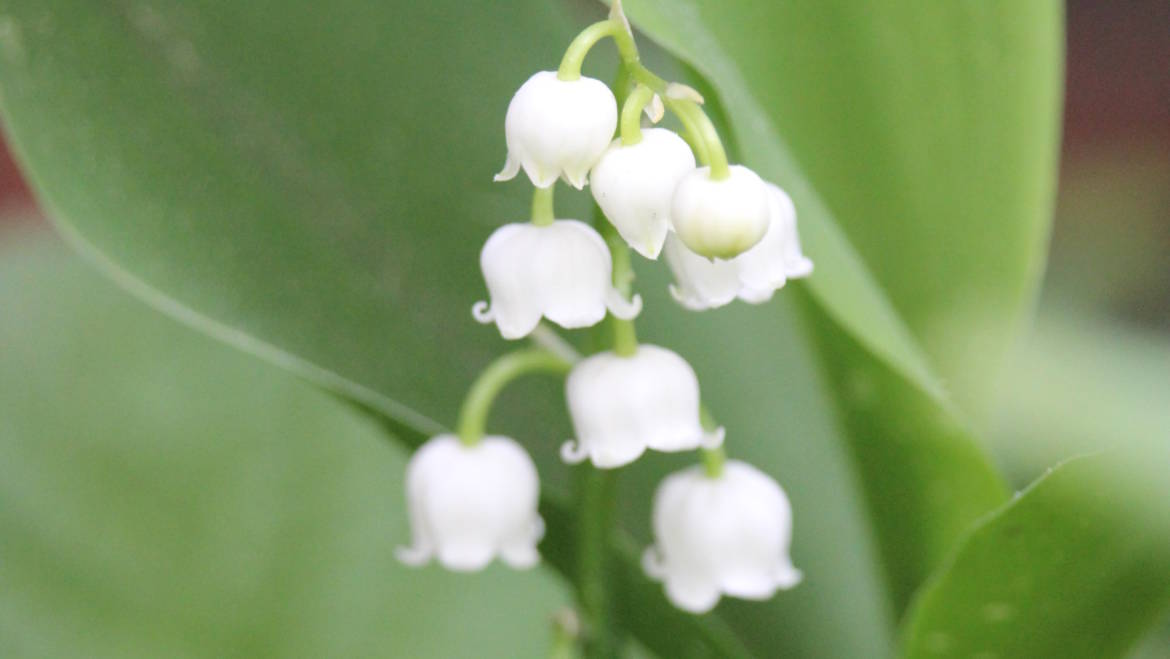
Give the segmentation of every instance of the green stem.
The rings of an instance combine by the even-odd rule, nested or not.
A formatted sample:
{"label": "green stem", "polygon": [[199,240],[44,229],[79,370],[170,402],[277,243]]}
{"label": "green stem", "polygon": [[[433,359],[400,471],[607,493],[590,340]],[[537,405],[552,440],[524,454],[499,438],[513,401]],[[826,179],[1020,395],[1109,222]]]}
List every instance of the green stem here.
{"label": "green stem", "polygon": [[622,33],[628,34],[623,26],[612,20],[609,19],[592,24],[576,36],[567,49],[560,64],[557,75],[558,79],[564,81],[574,81],[579,79],[582,65],[586,56],[592,47],[603,38]]}
{"label": "green stem", "polygon": [[632,63],[625,63],[631,79],[639,83],[649,87],[658,94],[664,94],[669,82],[655,74],[639,62],[636,61]]}
{"label": "green stem", "polygon": [[621,113],[620,128],[621,143],[626,146],[637,144],[642,140],[641,123],[641,116],[646,106],[652,99],[655,91],[640,83],[624,102]]}
{"label": "green stem", "polygon": [[692,150],[701,163],[706,163],[710,161],[709,154],[706,144],[703,138],[702,132],[689,113],[678,111],[678,101],[673,101],[669,99],[663,102],[678,117],[684,128],[686,133],[686,139]]}
{"label": "green stem", "polygon": [[[577,468],[578,533],[576,586],[585,628],[583,651],[588,659],[607,659],[618,656],[621,637],[620,626],[612,615],[611,571],[608,562],[614,526],[618,472],[614,470],[599,470],[587,464]],[[613,283],[620,293],[628,297],[632,289],[633,277],[628,247],[614,228],[605,218],[599,207],[594,205],[593,221],[609,245],[614,262]],[[631,354],[638,348],[633,322],[620,320],[610,315],[608,321],[612,325],[613,349],[619,354]],[[615,85],[618,97],[626,96],[629,79],[624,66]],[[597,342],[602,345],[608,342],[603,339]]]}
{"label": "green stem", "polygon": [[572,344],[567,341],[545,322],[541,321],[528,337],[533,344],[550,352],[560,357],[572,365],[581,360],[582,356]]}
{"label": "green stem", "polygon": [[699,105],[691,100],[666,98],[664,103],[680,118],[694,142],[700,142],[705,146],[701,149],[704,153],[698,154],[700,161],[709,166],[711,180],[724,180],[730,175],[728,162],[725,150],[713,123]]}
{"label": "green stem", "polygon": [[[711,180],[721,180],[727,178],[730,172],[725,150],[712,122],[699,105],[693,101],[685,99],[670,99],[666,94],[668,83],[643,65],[632,35],[627,27],[628,23],[621,13],[620,4],[615,0],[609,20],[616,26],[613,37],[621,58],[623,73],[631,80],[662,96],[666,104],[679,117],[690,136],[690,143],[700,161],[709,166]],[[631,144],[637,141],[626,142],[627,126],[628,119],[623,105],[622,124],[622,134],[623,144]],[[632,131],[630,135],[640,135],[640,131]]]}
{"label": "green stem", "polygon": [[536,187],[534,190],[532,202],[532,213],[531,220],[533,224],[540,226],[546,226],[551,224],[555,221],[554,200],[554,194],[555,182],[546,188]]}
{"label": "green stem", "polygon": [[613,90],[618,107],[623,107],[630,95],[632,80],[626,67],[619,65],[613,86]]}
{"label": "green stem", "polygon": [[611,8],[609,20],[615,27],[613,38],[621,59],[626,64],[636,63],[641,61],[633,35],[628,28],[628,22],[620,12],[620,5],[616,3]]}
{"label": "green stem", "polygon": [[560,356],[542,348],[527,348],[504,354],[491,363],[476,379],[467,393],[460,410],[457,426],[457,434],[463,444],[469,446],[477,444],[484,435],[488,416],[495,399],[506,385],[521,375],[532,372],[567,373],[572,364]]}
{"label": "green stem", "polygon": [[609,590],[611,576],[607,560],[616,504],[617,471],[603,470],[587,465],[580,467],[579,495],[579,528],[578,589],[581,608],[586,620],[585,657],[601,659],[618,656],[616,622],[612,618],[612,595]]}
{"label": "green stem", "polygon": [[553,624],[553,640],[548,659],[578,659],[577,644],[580,631],[576,613],[568,609],[560,610],[554,617]]}
{"label": "green stem", "polygon": [[[720,446],[712,449],[704,448],[700,450],[701,461],[703,465],[705,474],[710,478],[717,478],[721,476],[726,459],[726,451]],[[705,405],[700,405],[700,421],[704,430],[710,432],[718,428],[718,423]]]}
{"label": "green stem", "polygon": [[[633,270],[630,250],[625,241],[609,222],[601,221],[600,232],[607,243],[611,252],[613,265],[612,280],[614,287],[628,300],[631,296],[635,275]],[[631,356],[636,353],[638,345],[634,321],[621,319],[611,314],[608,319],[613,331],[613,351],[620,356]]]}
{"label": "green stem", "polygon": [[724,466],[726,459],[726,452],[721,446],[716,448],[710,449],[706,448],[700,449],[702,462],[705,475],[710,478],[718,478],[722,475]]}
{"label": "green stem", "polygon": [[657,93],[662,94],[665,90],[667,82],[652,72],[641,63],[640,56],[633,36],[628,27],[628,22],[621,12],[620,3],[615,1],[612,6],[609,20],[615,24],[615,30],[613,36],[623,67],[629,74],[630,78],[649,87]]}
{"label": "green stem", "polygon": [[614,348],[615,354],[625,357],[633,356],[637,352],[638,344],[635,327],[632,321],[613,318]]}

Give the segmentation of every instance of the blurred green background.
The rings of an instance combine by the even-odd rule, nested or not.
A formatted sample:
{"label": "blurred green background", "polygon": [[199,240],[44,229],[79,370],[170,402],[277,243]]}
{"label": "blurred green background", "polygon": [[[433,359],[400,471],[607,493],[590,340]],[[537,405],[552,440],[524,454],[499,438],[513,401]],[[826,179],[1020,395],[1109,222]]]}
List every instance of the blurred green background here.
{"label": "blurred green background", "polygon": [[[471,577],[402,569],[393,560],[393,547],[407,539],[399,477],[405,456],[372,422],[289,375],[189,330],[118,290],[54,239],[9,156],[0,161],[0,527],[9,532],[0,539],[0,656],[69,656],[84,647],[94,656],[361,656],[528,657],[547,652],[551,614],[573,599],[563,583],[544,571],[515,574],[499,568]],[[1108,442],[1170,434],[1170,2],[1074,0],[1067,4],[1068,50],[1063,148],[1052,248],[1036,319],[1014,350],[996,393],[999,403],[984,437],[1015,486],[1022,486],[1068,456],[1101,449]],[[1170,632],[1157,631],[1135,651],[1141,657],[1170,657]]]}

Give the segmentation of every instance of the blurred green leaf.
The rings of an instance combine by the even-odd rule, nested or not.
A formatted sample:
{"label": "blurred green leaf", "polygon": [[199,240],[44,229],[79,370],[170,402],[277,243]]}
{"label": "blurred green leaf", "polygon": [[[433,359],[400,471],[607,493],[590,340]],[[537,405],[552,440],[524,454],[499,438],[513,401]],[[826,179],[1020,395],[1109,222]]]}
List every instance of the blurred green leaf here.
{"label": "blurred green leaf", "polygon": [[375,427],[298,380],[175,324],[114,289],[54,243],[42,240],[8,245],[0,254],[0,337],[0,507],[0,655],[7,657],[493,657],[542,656],[551,641],[549,615],[572,597],[548,571],[517,573],[500,567],[472,576],[403,568],[393,557],[394,546],[409,541],[400,476],[405,458]]}
{"label": "blurred green leaf", "polygon": [[994,431],[989,437],[997,455],[1016,479],[1027,482],[1049,466],[1077,454],[1164,440],[1170,425],[1170,339],[1166,334],[1140,329],[1094,315],[1053,307],[1042,311],[1030,336],[1019,346],[1006,375]]}
{"label": "blurred green leaf", "polygon": [[942,562],[973,522],[1007,499],[1007,487],[960,416],[930,398],[868,352],[827,317],[808,304],[809,332],[817,341],[827,377],[835,391],[847,442],[864,485],[863,492],[872,515],[891,599],[898,613],[905,609],[915,591]]}
{"label": "blurred green leaf", "polygon": [[1155,444],[1071,460],[1038,481],[1015,500],[982,522],[958,549],[948,566],[923,590],[907,618],[904,656],[911,658],[966,657],[1051,657],[1097,659],[1121,656],[1157,618],[1170,600],[1170,482],[1164,475],[1170,460],[1170,447]]}
{"label": "blurred green leaf", "polygon": [[[930,393],[937,390],[936,369],[965,410],[982,411],[1006,350],[1031,303],[1042,269],[1055,188],[1063,56],[1062,5],[1059,1],[969,0],[941,3],[925,0],[909,2],[694,0],[626,0],[632,22],[704,75],[725,103],[743,160],[790,191],[800,212],[802,235],[818,269],[807,285],[819,304],[859,341]],[[915,341],[923,344],[934,367],[923,364]]]}

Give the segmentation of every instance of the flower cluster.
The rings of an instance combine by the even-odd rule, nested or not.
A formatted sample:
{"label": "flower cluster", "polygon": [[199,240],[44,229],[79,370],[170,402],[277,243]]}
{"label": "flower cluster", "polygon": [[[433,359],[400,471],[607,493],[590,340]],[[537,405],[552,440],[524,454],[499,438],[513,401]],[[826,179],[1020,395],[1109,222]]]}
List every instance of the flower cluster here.
{"label": "flower cluster", "polygon": [[[473,317],[481,323],[494,323],[503,339],[539,338],[537,347],[505,354],[480,375],[465,399],[456,433],[434,436],[412,457],[405,482],[414,544],[399,551],[400,560],[416,566],[434,559],[451,570],[479,570],[496,558],[517,569],[536,565],[544,526],[538,513],[539,479],[532,460],[516,440],[484,434],[488,411],[501,387],[522,374],[539,370],[565,374],[566,405],[576,436],[561,447],[563,461],[609,470],[634,462],[648,450],[664,452],[700,451],[702,464],[667,477],[659,487],[653,503],[654,545],[645,552],[646,575],[664,582],[666,595],[678,608],[697,613],[712,609],[722,595],[761,600],[801,580],[789,557],[792,512],[783,490],[772,478],[748,464],[724,458],[724,433],[701,405],[699,378],[687,360],[665,347],[638,343],[633,324],[643,301],[631,291],[630,249],[651,261],[663,254],[674,276],[673,297],[688,310],[713,309],[739,299],[755,305],[766,301],[789,280],[810,275],[813,264],[800,251],[794,203],[782,190],[743,165],[729,163],[714,126],[702,109],[703,99],[690,87],[661,80],[641,64],[618,1],[609,19],[586,29],[570,46],[558,71],[537,72],[517,90],[504,118],[508,159],[495,180],[508,181],[523,171],[534,186],[531,220],[502,225],[486,241],[479,260],[490,299],[474,304]],[[595,326],[609,315],[613,329],[612,348],[583,358],[548,348],[548,322],[568,330]],[[600,227],[554,216],[553,190],[559,178],[578,190],[588,186],[606,221]],[[582,61],[594,42],[612,36],[622,56],[623,70],[615,89],[579,73]],[[678,119],[685,135],[643,122],[659,123],[668,108]]]}

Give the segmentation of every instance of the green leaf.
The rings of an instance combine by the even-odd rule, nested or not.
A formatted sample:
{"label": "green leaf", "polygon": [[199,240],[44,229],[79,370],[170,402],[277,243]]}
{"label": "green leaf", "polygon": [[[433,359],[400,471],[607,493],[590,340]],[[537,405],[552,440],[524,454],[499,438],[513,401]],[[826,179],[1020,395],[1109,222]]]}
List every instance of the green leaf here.
{"label": "green leaf", "polygon": [[405,457],[377,428],[297,379],[179,326],[113,288],[53,242],[17,241],[5,233],[0,258],[0,392],[0,615],[0,655],[7,657],[167,657],[542,656],[550,646],[549,615],[572,600],[560,581],[544,570],[520,573],[498,567],[473,576],[404,568],[394,559],[394,547],[409,539],[400,477]]}
{"label": "green leaf", "polygon": [[[312,4],[161,1],[99,4],[77,0],[10,3],[0,35],[0,77],[5,121],[38,194],[72,244],[123,285],[169,313],[383,414],[402,440],[414,445],[450,420],[474,372],[505,347],[492,329],[475,326],[467,311],[482,289],[476,262],[477,248],[495,225],[526,213],[525,187],[490,184],[503,156],[502,115],[510,92],[533,70],[552,67],[580,19],[535,1],[504,6],[453,1],[378,6],[356,0]],[[647,288],[646,332],[697,362],[717,410],[732,433],[732,453],[752,460],[784,482],[800,512],[794,550],[808,582],[764,605],[728,606],[727,619],[759,655],[859,656],[890,645],[891,628],[873,567],[873,549],[828,404],[786,303],[770,314],[742,307],[700,317],[679,311],[667,298],[661,269]],[[622,620],[663,655],[735,654],[719,616],[697,618],[679,613],[626,561],[619,599],[631,610]],[[563,501],[568,473],[555,456],[566,431],[557,390],[541,380],[506,391],[493,426],[524,440],[538,461],[549,502]],[[550,505],[546,554],[566,573],[572,569],[570,524],[554,525],[565,509]],[[680,465],[681,457],[632,470],[623,479],[631,490],[650,493],[663,468]],[[649,494],[623,502],[627,527],[645,542]],[[562,214],[578,215],[586,196],[561,195]],[[744,376],[754,382],[755,398],[737,395]],[[735,368],[723,368],[722,355],[734,356]],[[745,337],[726,350],[731,333]]]}
{"label": "green leaf", "polygon": [[[991,380],[985,364],[997,362],[1031,294],[1047,225],[1054,152],[1059,23],[1054,3],[971,7],[970,3],[934,4],[917,12],[908,4],[887,3],[880,11],[861,3],[759,3],[671,0],[633,0],[625,6],[635,25],[695,68],[717,95],[710,104],[725,112],[743,160],[790,191],[800,212],[802,236],[818,270],[807,282],[809,334],[820,347],[847,442],[870,510],[893,606],[898,612],[973,521],[1005,500],[1006,488],[973,437],[964,416],[954,410],[916,341],[935,342],[931,355],[965,399]],[[875,277],[838,226],[839,221],[865,250],[863,255],[882,254]],[[1004,70],[1022,70],[1010,93],[997,96]],[[973,369],[940,358],[957,354],[983,360]],[[1018,139],[1023,143],[997,152],[976,141],[996,144]],[[960,165],[961,174],[933,166],[935,159]],[[941,99],[923,98],[930,85],[947,92]],[[956,292],[927,296],[923,285]],[[957,28],[971,32],[958,39],[948,38]],[[945,255],[969,249],[959,262]],[[988,343],[972,353],[970,341]],[[971,215],[994,218],[973,224]],[[832,163],[851,163],[833,173]],[[990,265],[970,266],[969,257]]]}
{"label": "green leaf", "polygon": [[1040,314],[1031,335],[1019,346],[1004,384],[1003,400],[996,418],[997,431],[988,437],[1009,471],[1025,483],[1047,467],[1074,455],[1149,442],[1165,435],[1170,422],[1170,344],[1165,333],[1146,331],[1094,315],[1050,308]]}
{"label": "green leaf", "polygon": [[[452,419],[464,386],[504,343],[469,320],[468,309],[482,288],[476,265],[477,248],[496,224],[525,216],[524,185],[492,186],[490,176],[503,161],[502,116],[509,94],[534,70],[551,68],[582,18],[536,0],[517,3],[313,3],[152,0],[136,3],[14,0],[6,5],[0,39],[0,84],[5,122],[36,189],[69,240],[127,287],[170,313],[379,412],[413,444]],[[807,344],[794,325],[791,302],[777,302],[766,312],[738,307],[700,318],[670,308],[659,270],[643,317],[649,333],[695,361],[717,412],[730,429],[730,449],[782,478],[798,507],[795,552],[809,581],[765,605],[727,605],[725,619],[758,655],[861,656],[888,645],[888,621],[872,566],[874,554],[833,413],[823,378],[800,346]],[[890,382],[917,388],[936,403],[946,400],[929,360],[873,276],[802,175],[757,98],[713,76],[729,109],[749,163],[791,189],[802,211],[806,241],[819,266],[808,287],[859,348],[859,361],[874,353],[895,373]],[[544,383],[521,386],[504,398],[496,424],[526,441],[540,464],[550,501],[563,500],[566,471],[555,460],[555,440],[565,433],[555,389]],[[678,629],[719,636],[720,618],[703,618],[653,633],[655,615],[672,615],[645,582],[630,580],[658,609],[628,620],[662,648],[691,647]],[[932,556],[971,513],[992,504],[963,499],[914,521]],[[927,424],[914,465],[927,466],[930,452],[970,454],[964,433],[935,433]],[[870,505],[880,496],[926,496],[919,485],[946,481],[949,470],[922,475],[910,470],[893,493],[869,492]],[[628,487],[646,493],[666,461],[631,470]],[[623,510],[631,531],[645,533],[647,495]],[[550,528],[551,558],[568,571],[567,535]],[[877,448],[898,439],[896,418],[875,418]],[[583,194],[559,201],[563,216],[581,216]],[[974,457],[966,466],[979,484],[988,467]],[[899,469],[898,460],[882,458],[863,468]],[[712,50],[713,63],[730,71],[727,58]],[[896,578],[913,584],[923,566]],[[740,395],[744,381],[752,382],[754,396]]]}
{"label": "green leaf", "polygon": [[576,22],[537,0],[500,7],[449,0],[423,3],[224,1],[89,2],[84,0],[18,1],[6,3],[0,70],[5,120],[22,163],[40,198],[70,243],[150,302],[221,338],[428,433],[454,417],[460,391],[504,343],[471,320],[470,309],[483,289],[477,265],[478,247],[497,224],[526,217],[523,186],[491,183],[503,160],[502,115],[510,94],[531,72],[556,61]]}
{"label": "green leaf", "polygon": [[1122,656],[1170,602],[1170,482],[1164,476],[1170,453],[1164,446],[1148,445],[1144,450],[1116,452],[1071,460],[1053,471],[978,526],[956,552],[951,562],[922,592],[907,618],[904,657],[1058,657],[1096,659]]}
{"label": "green leaf", "polygon": [[904,610],[916,590],[942,562],[973,522],[1007,499],[1007,487],[961,418],[936,402],[869,353],[811,303],[807,305],[810,335],[816,338],[829,383],[837,393],[836,404],[873,522],[891,599],[898,613]]}
{"label": "green leaf", "polygon": [[[807,285],[821,306],[857,340],[929,392],[938,393],[937,369],[964,409],[981,412],[1007,349],[1032,299],[1043,263],[1055,185],[1062,75],[1062,3],[1055,1],[978,0],[859,3],[851,0],[764,2],[741,0],[627,0],[626,8],[634,24],[704,75],[726,107],[743,161],[790,191],[800,212],[802,235],[818,269]],[[916,342],[923,344],[934,368],[925,364]]]}

